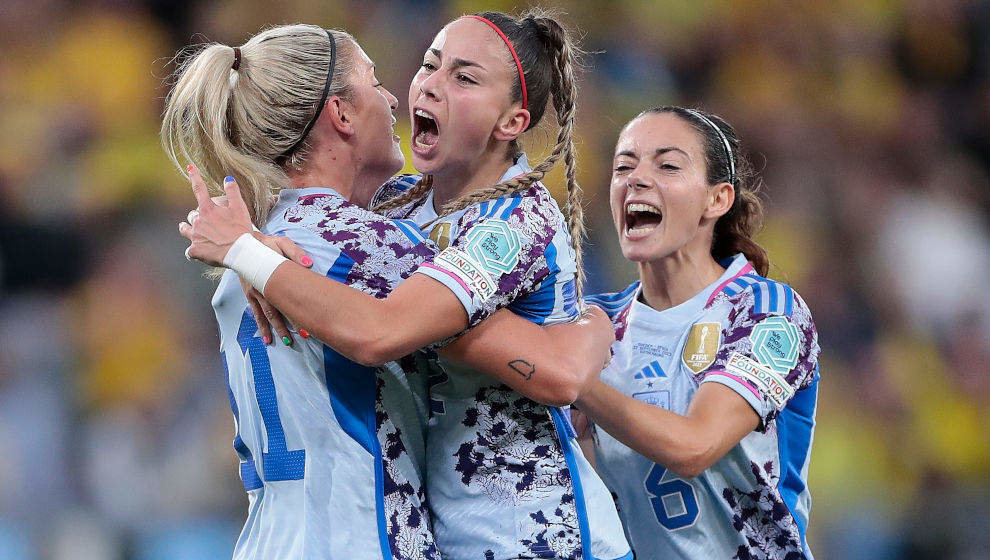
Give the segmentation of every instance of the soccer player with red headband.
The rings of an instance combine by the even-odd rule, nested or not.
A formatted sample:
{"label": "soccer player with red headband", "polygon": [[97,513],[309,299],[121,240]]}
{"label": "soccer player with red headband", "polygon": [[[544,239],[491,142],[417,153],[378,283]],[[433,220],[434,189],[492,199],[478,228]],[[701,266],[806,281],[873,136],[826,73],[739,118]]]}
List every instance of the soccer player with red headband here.
{"label": "soccer player with red headband", "polygon": [[[412,220],[444,249],[381,300],[289,262],[253,239],[248,223],[222,211],[203,215],[183,233],[193,241],[188,254],[211,264],[224,263],[250,282],[297,327],[305,329],[343,355],[363,363],[381,363],[457,335],[504,306],[540,325],[572,320],[579,315],[580,240],[583,230],[572,138],[576,96],[573,41],[555,19],[536,13],[517,18],[492,11],[453,20],[436,35],[408,92],[413,127],[413,162],[423,177],[395,179],[375,197],[376,209],[391,217]],[[447,558],[632,558],[610,496],[579,450],[566,410],[538,403],[474,369],[442,357],[434,363],[434,382],[430,389],[432,409],[427,438],[427,489],[438,547]],[[539,122],[552,99],[559,127],[555,145],[547,159],[531,169],[516,139]],[[540,179],[562,158],[566,167],[568,199],[566,220]],[[542,373],[524,362],[513,364],[526,380]]]}

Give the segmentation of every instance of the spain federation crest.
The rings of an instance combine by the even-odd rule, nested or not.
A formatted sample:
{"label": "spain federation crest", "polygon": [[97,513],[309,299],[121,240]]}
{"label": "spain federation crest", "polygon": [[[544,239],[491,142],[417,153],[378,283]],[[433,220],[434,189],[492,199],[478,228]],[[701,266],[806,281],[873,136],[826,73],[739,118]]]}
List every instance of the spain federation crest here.
{"label": "spain federation crest", "polygon": [[721,337],[721,324],[716,322],[707,322],[705,323],[698,323],[692,326],[682,353],[682,360],[689,369],[695,373],[699,373],[709,367],[715,360]]}

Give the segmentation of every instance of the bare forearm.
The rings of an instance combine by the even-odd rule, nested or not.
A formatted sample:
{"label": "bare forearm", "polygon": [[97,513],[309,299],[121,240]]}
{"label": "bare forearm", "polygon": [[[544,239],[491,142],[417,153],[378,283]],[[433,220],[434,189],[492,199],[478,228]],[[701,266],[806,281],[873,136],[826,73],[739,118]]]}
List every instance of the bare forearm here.
{"label": "bare forearm", "polygon": [[693,477],[719,457],[713,457],[715,450],[707,431],[701,423],[692,419],[634,399],[623,394],[602,382],[598,382],[582,394],[576,406],[583,412],[599,427],[642,455],[682,476]]}
{"label": "bare forearm", "polygon": [[583,377],[582,369],[590,365],[577,363],[575,354],[561,351],[560,342],[547,330],[516,316],[507,310],[502,310],[485,320],[471,331],[446,347],[441,353],[449,358],[479,370],[493,377],[529,398],[551,406],[569,405],[577,397]]}
{"label": "bare forearm", "polygon": [[265,288],[265,298],[288,318],[299,328],[304,328],[347,358],[364,363],[368,362],[366,350],[383,331],[382,318],[386,311],[384,302],[360,291],[291,263],[283,263],[275,271]]}

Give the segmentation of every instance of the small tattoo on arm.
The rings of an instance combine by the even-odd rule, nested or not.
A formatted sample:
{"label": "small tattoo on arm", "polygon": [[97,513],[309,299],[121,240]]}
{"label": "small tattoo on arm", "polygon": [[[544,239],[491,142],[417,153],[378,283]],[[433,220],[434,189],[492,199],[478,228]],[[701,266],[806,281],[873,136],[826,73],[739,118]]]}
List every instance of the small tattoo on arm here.
{"label": "small tattoo on arm", "polygon": [[524,379],[529,380],[535,372],[535,365],[521,359],[516,359],[508,363],[509,367],[521,375]]}

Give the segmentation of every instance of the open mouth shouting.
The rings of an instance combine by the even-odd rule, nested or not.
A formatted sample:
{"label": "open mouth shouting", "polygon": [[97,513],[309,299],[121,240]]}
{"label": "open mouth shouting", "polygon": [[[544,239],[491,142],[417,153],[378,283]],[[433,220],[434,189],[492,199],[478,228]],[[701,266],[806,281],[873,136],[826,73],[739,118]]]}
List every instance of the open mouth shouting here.
{"label": "open mouth shouting", "polygon": [[435,116],[423,109],[418,108],[414,110],[413,126],[413,137],[412,148],[417,154],[422,156],[429,155],[438,145],[440,134],[439,126]]}
{"label": "open mouth shouting", "polygon": [[626,204],[625,223],[625,237],[636,239],[645,237],[658,228],[662,221],[663,217],[661,210],[651,204],[639,202],[630,202]]}

